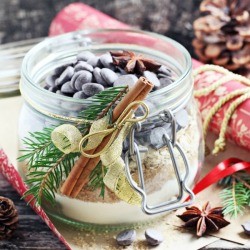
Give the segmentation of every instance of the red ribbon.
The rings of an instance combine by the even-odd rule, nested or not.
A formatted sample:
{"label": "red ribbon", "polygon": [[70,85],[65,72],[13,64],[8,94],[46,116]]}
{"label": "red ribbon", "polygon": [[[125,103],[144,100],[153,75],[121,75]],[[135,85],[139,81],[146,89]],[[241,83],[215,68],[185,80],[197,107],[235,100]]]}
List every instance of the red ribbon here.
{"label": "red ribbon", "polygon": [[[249,172],[250,170],[250,162],[245,162],[237,158],[230,158],[228,159],[223,161],[216,166],[203,178],[197,183],[193,189],[193,194],[197,194],[211,185],[226,177],[231,175],[239,171],[245,170]],[[189,197],[185,200],[189,200],[190,197]]]}

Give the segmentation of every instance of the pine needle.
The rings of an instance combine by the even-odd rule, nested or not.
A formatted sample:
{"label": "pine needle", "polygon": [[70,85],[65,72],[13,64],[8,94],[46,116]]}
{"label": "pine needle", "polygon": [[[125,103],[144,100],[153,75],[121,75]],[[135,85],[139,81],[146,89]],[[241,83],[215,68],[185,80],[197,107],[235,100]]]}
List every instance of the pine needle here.
{"label": "pine needle", "polygon": [[250,177],[249,175],[245,173],[245,174],[239,177],[239,175],[232,175],[230,184],[226,187],[224,189],[220,194],[220,198],[222,199],[222,203],[224,207],[223,213],[226,215],[229,215],[236,218],[238,215],[243,214],[245,207],[250,205],[250,191],[249,187],[250,181]]}
{"label": "pine needle", "polygon": [[[24,195],[24,197],[32,195],[29,202],[35,198],[37,203],[41,205],[43,198],[53,204],[55,200],[55,194],[60,186],[62,181],[68,176],[75,161],[80,155],[80,153],[73,153],[65,154],[55,147],[51,140],[51,133],[55,127],[45,128],[41,131],[29,133],[29,136],[23,139],[24,149],[20,151],[24,154],[18,158],[18,161],[25,162],[28,166],[29,173],[28,171],[26,183],[31,187]],[[115,88],[110,88],[104,91],[90,99],[90,103],[87,109],[79,113],[79,118],[94,120],[101,118],[109,112],[118,100],[122,98],[129,88],[125,87],[113,87]],[[105,187],[103,181],[103,174],[100,175],[97,168],[91,175],[91,183],[93,187],[102,189],[100,195],[104,197],[104,193]],[[88,124],[75,124],[84,136],[85,135],[90,125]]]}

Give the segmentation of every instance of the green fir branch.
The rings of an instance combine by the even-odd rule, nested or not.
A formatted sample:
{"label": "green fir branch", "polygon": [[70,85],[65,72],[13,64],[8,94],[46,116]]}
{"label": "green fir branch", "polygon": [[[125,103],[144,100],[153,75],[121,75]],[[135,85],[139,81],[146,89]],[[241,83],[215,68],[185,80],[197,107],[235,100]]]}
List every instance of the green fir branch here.
{"label": "green fir branch", "polygon": [[[24,195],[24,197],[32,195],[33,197],[29,202],[34,198],[38,204],[41,204],[43,198],[52,203],[55,201],[55,194],[60,186],[62,181],[68,176],[75,161],[80,155],[80,153],[75,153],[65,154],[55,147],[51,140],[51,133],[55,127],[50,128],[45,128],[41,131],[29,133],[29,136],[23,139],[24,150],[21,150],[22,156],[18,157],[18,161],[27,163],[28,171],[26,183],[28,184],[30,188]],[[121,99],[127,91],[128,87],[116,87],[114,88],[110,88],[93,97],[87,109],[79,113],[79,118],[94,120],[99,119],[107,114],[109,114],[115,103]],[[90,176],[92,187],[97,188],[101,188],[101,193],[100,195],[104,197],[104,191],[105,189],[103,181],[103,174],[100,175],[98,171],[100,163]],[[89,124],[84,125],[79,123],[80,124],[75,124],[84,136],[88,132]]]}
{"label": "green fir branch", "polygon": [[[55,198],[55,194],[60,186],[62,181],[64,177],[68,175],[71,169],[74,164],[76,158],[79,157],[80,153],[75,153],[65,154],[55,147],[54,145],[48,137],[47,134],[44,137],[43,144],[38,147],[37,144],[42,140],[37,140],[37,132],[33,133],[30,133],[29,144],[25,150],[26,154],[18,158],[19,161],[28,161],[28,171],[26,183],[30,188],[24,195],[24,197],[31,195],[35,198],[38,204],[42,204],[42,198],[52,203],[53,203]],[[27,145],[25,143],[28,140],[25,140],[23,145]],[[43,131],[39,136],[43,135],[44,131]],[[48,133],[50,130],[45,129]]]}
{"label": "green fir branch", "polygon": [[231,180],[230,184],[226,187],[224,189],[220,194],[220,198],[222,199],[222,204],[224,207],[223,213],[226,215],[229,215],[236,218],[238,215],[243,214],[245,208],[250,205],[250,191],[249,187],[250,181],[250,176],[246,174],[242,175],[240,174],[241,178],[236,174],[231,176]]}
{"label": "green fir branch", "polygon": [[21,162],[26,161],[27,165],[30,166],[34,165],[34,161],[37,159],[50,151],[52,144],[51,137],[51,133],[54,128],[44,128],[43,131],[39,132],[29,133],[29,137],[26,137],[22,140],[25,147],[25,149],[19,151],[23,154],[17,160]]}

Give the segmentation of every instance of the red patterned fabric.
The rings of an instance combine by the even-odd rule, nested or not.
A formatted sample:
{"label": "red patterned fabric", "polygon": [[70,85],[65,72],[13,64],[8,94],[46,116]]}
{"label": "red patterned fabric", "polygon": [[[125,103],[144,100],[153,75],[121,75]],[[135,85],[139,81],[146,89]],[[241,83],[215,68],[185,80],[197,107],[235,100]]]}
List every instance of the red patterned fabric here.
{"label": "red patterned fabric", "polygon": [[87,5],[80,3],[74,3],[67,6],[59,12],[52,22],[49,31],[49,35],[52,36],[73,31],[78,30],[85,29],[98,28],[111,28],[124,29],[129,28],[129,26],[116,20],[105,14]]}
{"label": "red patterned fabric", "polygon": [[[248,149],[250,149],[250,99],[249,99],[238,106],[236,110],[232,116],[228,125],[226,136],[229,139],[235,142],[235,143]],[[219,87],[214,91],[208,95],[197,98],[199,108],[201,112],[203,118],[205,118],[210,110],[219,99],[238,89],[246,88],[246,85],[236,81],[229,81]],[[205,72],[195,77],[195,89],[201,89],[207,87],[217,80],[223,76],[225,76],[220,73],[214,72]],[[235,99],[226,103],[215,115],[212,120],[210,125],[210,129],[217,134],[219,134],[221,124],[229,106]]]}

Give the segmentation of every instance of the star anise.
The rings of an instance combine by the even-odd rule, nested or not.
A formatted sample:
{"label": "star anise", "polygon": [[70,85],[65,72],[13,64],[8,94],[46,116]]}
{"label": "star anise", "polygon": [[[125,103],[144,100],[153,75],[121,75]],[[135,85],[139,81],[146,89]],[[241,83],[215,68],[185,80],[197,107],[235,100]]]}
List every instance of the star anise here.
{"label": "star anise", "polygon": [[158,70],[161,66],[161,65],[152,59],[147,58],[140,54],[135,54],[134,52],[130,51],[111,51],[110,53],[112,57],[113,61],[113,64],[122,68],[123,69],[128,73],[135,73],[139,75],[142,75],[144,71],[148,70],[154,72]]}
{"label": "star anise", "polygon": [[177,215],[181,220],[185,222],[184,227],[191,228],[192,228],[196,227],[197,231],[196,230],[197,236],[201,236],[207,231],[218,231],[219,229],[224,227],[230,224],[230,222],[226,221],[223,217],[223,208],[221,207],[216,207],[212,209],[208,201],[202,208],[202,210],[201,210],[197,207],[193,206],[191,207],[187,207],[185,212],[181,215]]}

